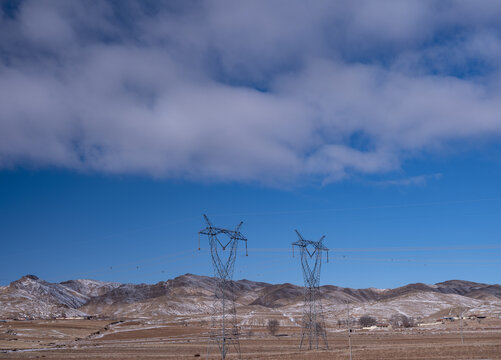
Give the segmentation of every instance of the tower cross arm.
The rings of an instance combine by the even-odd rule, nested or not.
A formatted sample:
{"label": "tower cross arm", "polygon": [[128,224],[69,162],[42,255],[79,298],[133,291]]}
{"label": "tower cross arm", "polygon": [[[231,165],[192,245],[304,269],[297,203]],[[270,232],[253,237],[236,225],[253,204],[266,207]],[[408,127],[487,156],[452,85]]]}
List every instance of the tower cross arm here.
{"label": "tower cross arm", "polygon": [[214,227],[208,227],[199,231],[199,234],[206,235],[217,235],[223,233],[225,233],[225,230],[223,229],[218,228]]}
{"label": "tower cross arm", "polygon": [[307,246],[307,242],[303,240],[299,240],[299,241],[294,242],[293,241],[292,246],[305,247]]}
{"label": "tower cross arm", "polygon": [[247,238],[239,231],[230,231],[229,233],[230,237],[236,240],[247,241]]}
{"label": "tower cross arm", "polygon": [[316,248],[319,250],[328,251],[330,250],[322,244],[317,244]]}
{"label": "tower cross arm", "polygon": [[237,233],[239,234],[234,234],[233,239],[243,241],[247,241],[247,238],[242,235],[243,234]]}

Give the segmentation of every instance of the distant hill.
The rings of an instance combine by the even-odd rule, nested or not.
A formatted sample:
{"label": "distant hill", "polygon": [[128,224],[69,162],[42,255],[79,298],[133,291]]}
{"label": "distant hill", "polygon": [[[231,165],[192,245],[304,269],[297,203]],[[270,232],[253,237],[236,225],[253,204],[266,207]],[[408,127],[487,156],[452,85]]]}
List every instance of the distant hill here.
{"label": "distant hill", "polygon": [[[112,318],[150,318],[199,314],[209,314],[212,304],[215,279],[210,277],[187,274],[173,279],[155,284],[124,284],[91,280],[71,280],[60,283],[50,283],[32,275],[27,275],[5,287],[0,287],[0,318],[52,318],[61,317],[92,316]],[[501,286],[457,280],[452,280],[431,285],[421,283],[411,284],[393,289],[355,289],[326,285],[321,287],[322,303],[327,319],[331,321],[345,317],[348,305],[353,316],[369,314],[380,319],[388,318],[396,312],[418,318],[432,317],[436,315],[456,311],[459,307],[471,313],[495,315],[501,314]],[[234,281],[235,297],[239,315],[244,317],[248,314],[262,314],[259,316],[279,315],[283,317],[285,322],[295,323],[301,316],[303,296],[303,287],[291,284],[271,284],[246,280]]]}

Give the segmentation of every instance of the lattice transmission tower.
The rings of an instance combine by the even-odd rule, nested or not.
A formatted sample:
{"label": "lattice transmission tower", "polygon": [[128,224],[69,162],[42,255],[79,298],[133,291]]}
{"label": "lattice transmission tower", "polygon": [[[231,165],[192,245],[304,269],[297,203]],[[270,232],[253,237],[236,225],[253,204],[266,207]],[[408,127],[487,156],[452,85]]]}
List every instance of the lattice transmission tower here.
{"label": "lattice transmission tower", "polygon": [[[240,358],[239,329],[237,325],[233,279],[234,268],[239,240],[245,242],[247,257],[247,239],[241,234],[240,229],[242,222],[233,230],[224,229],[213,226],[208,217],[204,214],[207,227],[199,232],[199,251],[200,249],[200,235],[207,235],[209,239],[209,243],[216,282],[214,292],[214,304],[212,310],[211,328],[209,335],[209,341],[217,344],[221,355],[221,359],[225,360],[229,349],[232,345]],[[210,343],[207,349],[207,357],[208,359]],[[227,251],[226,258],[224,255],[221,251]]]}
{"label": "lattice transmission tower", "polygon": [[302,268],[304,280],[304,302],[303,317],[301,339],[299,348],[302,349],[305,338],[307,338],[308,348],[310,350],[314,347],[319,349],[319,337],[323,340],[326,349],[328,345],[320,296],[320,274],[322,262],[322,254],[325,250],[328,263],[328,251],[330,250],[323,245],[324,235],[317,241],[305,240],[299,232],[295,230],[300,240],[292,243],[293,255],[294,257],[294,247],[298,247],[300,250]]}

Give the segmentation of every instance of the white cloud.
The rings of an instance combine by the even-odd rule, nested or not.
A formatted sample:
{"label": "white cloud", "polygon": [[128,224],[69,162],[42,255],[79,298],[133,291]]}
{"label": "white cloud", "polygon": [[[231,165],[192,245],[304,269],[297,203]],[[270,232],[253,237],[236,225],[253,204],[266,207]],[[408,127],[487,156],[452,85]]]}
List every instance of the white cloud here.
{"label": "white cloud", "polygon": [[374,183],[382,186],[421,186],[427,183],[432,180],[437,180],[441,179],[443,175],[440,173],[431,174],[414,176],[405,178],[386,180]]}
{"label": "white cloud", "polygon": [[501,45],[498,2],[479,2],[385,1],[357,1],[344,3],[279,1],[207,2],[173,2],[23,1],[14,18],[3,16],[0,25],[0,168],[19,165],[52,166],[112,173],[137,173],[160,177],[205,180],[255,181],[270,184],[283,184],[311,178],[321,182],[335,181],[354,174],[380,174],[400,169],[405,160],[423,152],[438,152],[451,140],[491,139],[501,136],[501,96],[499,62]]}

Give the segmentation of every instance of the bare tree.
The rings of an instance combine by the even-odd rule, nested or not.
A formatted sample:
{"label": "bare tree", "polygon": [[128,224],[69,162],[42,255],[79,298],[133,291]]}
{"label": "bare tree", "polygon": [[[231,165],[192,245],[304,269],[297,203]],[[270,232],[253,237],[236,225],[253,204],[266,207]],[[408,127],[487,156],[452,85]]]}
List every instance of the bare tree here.
{"label": "bare tree", "polygon": [[367,327],[374,326],[377,322],[376,318],[373,317],[368,315],[363,315],[363,316],[359,318],[359,324],[363,327]]}
{"label": "bare tree", "polygon": [[413,318],[402,314],[395,314],[394,316],[393,314],[389,321],[392,326],[397,327],[402,327],[406,328],[413,327],[415,326],[415,322]]}
{"label": "bare tree", "polygon": [[269,319],[267,324],[267,328],[270,334],[274,336],[276,336],[275,335],[279,328],[279,324],[278,320],[274,319]]}
{"label": "bare tree", "polygon": [[414,318],[403,315],[403,320],[402,318],[403,326],[403,327],[407,328],[416,326],[415,325],[415,321]]}

